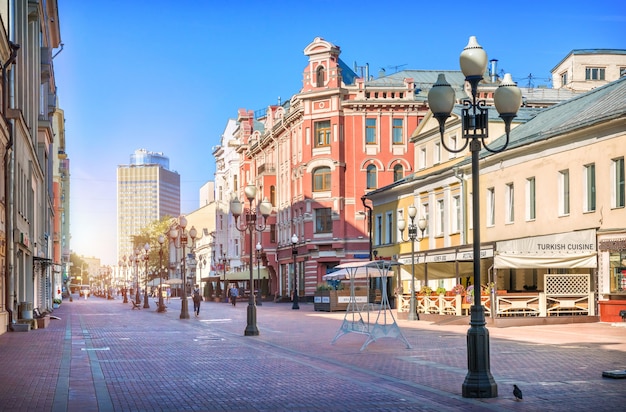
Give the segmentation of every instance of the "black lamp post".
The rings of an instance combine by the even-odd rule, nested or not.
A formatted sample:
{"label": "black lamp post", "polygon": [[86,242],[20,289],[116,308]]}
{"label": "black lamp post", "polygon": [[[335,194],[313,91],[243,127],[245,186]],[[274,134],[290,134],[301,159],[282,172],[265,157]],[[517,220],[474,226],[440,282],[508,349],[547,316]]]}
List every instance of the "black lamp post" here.
{"label": "black lamp post", "polygon": [[260,260],[262,248],[262,246],[260,242],[258,242],[256,246],[257,271],[257,275],[258,293],[256,302],[257,306],[261,306],[262,305],[261,296],[261,288],[260,267]]}
{"label": "black lamp post", "polygon": [[297,264],[296,258],[297,256],[297,250],[298,236],[294,233],[291,238],[292,246],[293,267],[294,275],[294,292],[292,308],[296,310],[299,309],[298,283]]}
{"label": "black lamp post", "polygon": [[121,265],[124,271],[124,278],[123,299],[123,303],[128,303],[128,296],[127,298],[128,290],[128,267],[126,264],[126,260],[127,258],[125,254],[123,257],[122,255]]}
{"label": "black lamp post", "polygon": [[468,362],[468,372],[462,387],[462,396],[470,398],[486,398],[497,397],[497,386],[490,372],[489,347],[489,336],[485,320],[484,309],[481,303],[480,257],[480,204],[479,177],[479,153],[482,147],[493,154],[503,151],[508,146],[511,121],[516,115],[522,101],[521,92],[511,78],[510,74],[505,75],[494,95],[494,104],[505,124],[506,139],[504,144],[495,150],[487,146],[488,130],[488,110],[485,106],[485,101],[477,99],[477,88],[485,73],[487,65],[487,54],[472,35],[468,44],[460,55],[460,63],[461,69],[471,87],[472,99],[463,100],[462,119],[464,143],[460,149],[448,147],[444,137],[446,119],[449,117],[455,102],[455,93],[441,73],[428,94],[429,107],[439,124],[442,145],[449,151],[455,153],[465,150],[468,144],[472,155],[473,254],[474,303],[471,308],[470,327],[467,336]]}
{"label": "black lamp post", "polygon": [[[415,218],[417,214],[417,209],[412,203],[408,208],[408,214],[411,222],[408,227],[408,236],[411,241],[412,272],[411,285],[410,308],[408,316],[408,320],[419,320],[419,315],[416,310],[415,281],[415,241],[423,239],[427,223],[423,216],[418,221],[417,226],[415,223]],[[398,229],[401,231],[402,235],[406,226],[406,222],[402,217],[397,221]],[[417,229],[419,228],[421,232],[421,238],[418,239],[417,234]]]}
{"label": "black lamp post", "polygon": [[170,229],[169,236],[175,246],[177,239],[182,247],[182,271],[181,276],[183,289],[181,299],[181,312],[179,318],[182,319],[189,319],[188,303],[186,285],[186,245],[188,241],[188,235],[194,240],[197,233],[194,227],[191,228],[188,233],[185,230],[187,223],[185,216],[181,215],[176,223],[173,224]]}
{"label": "black lamp post", "polygon": [[[256,186],[249,184],[244,188],[245,195],[249,202],[249,208],[244,211],[242,203],[235,196],[230,203],[230,210],[235,219],[235,226],[239,232],[249,232],[249,262],[250,274],[249,278],[250,284],[250,288],[249,301],[247,311],[247,326],[244,333],[245,336],[256,336],[260,334],[256,324],[256,309],[253,285],[253,237],[252,235],[254,231],[262,232],[266,226],[266,221],[271,212],[272,205],[266,198],[257,206],[263,218],[263,222],[257,224],[257,213],[252,208],[252,203],[256,197]],[[238,222],[238,218],[245,212],[245,220],[240,228]]]}
{"label": "black lamp post", "polygon": [[220,263],[222,264],[224,275],[224,287],[222,293],[223,291],[223,302],[228,303],[227,291],[228,291],[227,279],[226,268],[228,262],[229,264],[229,259],[226,258],[226,254],[222,251],[222,255],[220,258]]}
{"label": "black lamp post", "polygon": [[144,246],[144,250],[145,270],[144,293],[144,301],[143,308],[150,308],[148,294],[148,270],[149,254],[150,246],[147,242]]}
{"label": "black lamp post", "polygon": [[138,267],[139,263],[140,250],[141,249],[137,248],[134,253],[133,259],[135,267],[136,283],[135,303],[138,305],[140,301],[139,280],[139,271]]}
{"label": "black lamp post", "polygon": [[159,253],[159,296],[157,312],[161,313],[166,311],[166,309],[163,300],[162,280],[163,274],[162,258],[163,256],[163,245],[165,241],[165,238],[163,234],[160,234],[157,239],[160,246]]}

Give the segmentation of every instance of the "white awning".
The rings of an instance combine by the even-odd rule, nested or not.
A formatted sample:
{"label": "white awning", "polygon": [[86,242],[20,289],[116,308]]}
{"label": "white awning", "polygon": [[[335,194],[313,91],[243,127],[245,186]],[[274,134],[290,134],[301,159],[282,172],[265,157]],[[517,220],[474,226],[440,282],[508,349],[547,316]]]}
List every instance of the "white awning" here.
{"label": "white awning", "polygon": [[570,232],[534,237],[530,237],[498,242],[496,244],[496,252],[494,256],[494,269],[507,268],[561,268],[565,269],[588,268],[597,268],[596,233],[595,229]]}
{"label": "white awning", "polygon": [[[226,272],[226,281],[242,281],[249,280],[250,276],[249,270],[234,272]],[[260,276],[261,279],[268,279],[269,277],[268,271],[266,267],[260,267],[258,270],[255,266],[253,269],[253,279],[256,280]],[[224,276],[222,275],[221,279],[223,280]]]}

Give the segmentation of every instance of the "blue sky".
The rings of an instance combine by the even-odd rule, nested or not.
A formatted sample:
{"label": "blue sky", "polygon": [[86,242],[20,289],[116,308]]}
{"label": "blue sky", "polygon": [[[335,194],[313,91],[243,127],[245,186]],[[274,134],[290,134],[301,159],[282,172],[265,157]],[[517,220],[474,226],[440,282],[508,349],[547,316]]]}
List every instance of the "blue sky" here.
{"label": "blue sky", "polygon": [[105,2],[78,0],[58,0],[60,27],[64,48],[54,61],[60,107],[65,111],[67,152],[71,161],[71,248],[77,253],[101,258],[104,264],[116,264],[116,166],[128,163],[130,154],[139,147],[166,154],[170,159],[170,168],[181,175],[181,211],[188,214],[199,206],[198,188],[215,177],[212,147],[218,144],[228,118],[235,118],[239,108],[258,110],[298,93],[307,61],[302,49],[319,36],[341,47],[341,57],[349,66],[369,64],[371,75],[383,68],[389,73],[401,69],[458,70],[458,56],[473,34],[491,57],[499,60],[498,68],[510,73],[520,86],[526,86],[531,73],[534,85],[549,84],[550,70],[573,49],[594,48],[626,48],[626,9],[619,0],[606,0],[589,3],[567,1],[533,2],[482,2],[360,1],[320,0],[309,2],[277,0],[270,2],[240,0],[236,2],[206,0],[113,0]]}

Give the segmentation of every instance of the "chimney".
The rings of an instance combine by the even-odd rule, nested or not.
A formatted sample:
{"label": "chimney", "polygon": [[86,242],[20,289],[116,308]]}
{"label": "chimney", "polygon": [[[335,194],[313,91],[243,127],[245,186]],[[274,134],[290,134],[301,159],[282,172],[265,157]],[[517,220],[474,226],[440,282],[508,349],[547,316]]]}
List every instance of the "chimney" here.
{"label": "chimney", "polygon": [[498,79],[497,72],[497,64],[498,60],[496,59],[491,59],[490,62],[490,66],[489,73],[491,80],[492,83],[496,83]]}

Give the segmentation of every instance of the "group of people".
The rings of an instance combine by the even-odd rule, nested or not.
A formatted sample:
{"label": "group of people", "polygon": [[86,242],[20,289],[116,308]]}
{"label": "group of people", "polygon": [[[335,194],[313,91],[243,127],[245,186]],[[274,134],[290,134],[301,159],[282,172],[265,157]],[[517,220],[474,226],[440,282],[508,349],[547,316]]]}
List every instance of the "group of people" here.
{"label": "group of people", "polygon": [[[200,308],[202,300],[202,296],[200,292],[199,285],[195,283],[192,293],[192,298],[194,306],[194,311],[195,317],[198,317],[200,313]],[[236,306],[237,299],[239,295],[239,290],[236,285],[232,284],[228,292],[228,296],[232,305]]]}

